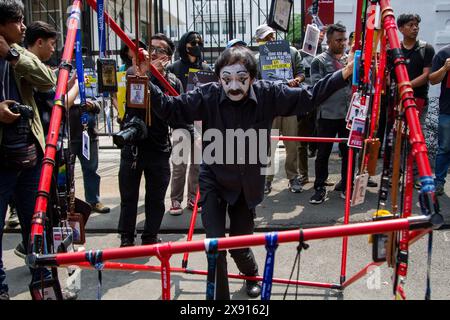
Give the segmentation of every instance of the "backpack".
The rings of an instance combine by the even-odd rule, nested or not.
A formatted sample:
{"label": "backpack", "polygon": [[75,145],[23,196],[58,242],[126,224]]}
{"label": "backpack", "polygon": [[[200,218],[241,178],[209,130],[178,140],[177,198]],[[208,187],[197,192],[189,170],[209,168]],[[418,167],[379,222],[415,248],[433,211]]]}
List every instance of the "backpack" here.
{"label": "backpack", "polygon": [[423,61],[425,58],[425,54],[427,42],[420,40],[419,39],[419,44],[416,49],[415,51],[419,51],[420,55]]}

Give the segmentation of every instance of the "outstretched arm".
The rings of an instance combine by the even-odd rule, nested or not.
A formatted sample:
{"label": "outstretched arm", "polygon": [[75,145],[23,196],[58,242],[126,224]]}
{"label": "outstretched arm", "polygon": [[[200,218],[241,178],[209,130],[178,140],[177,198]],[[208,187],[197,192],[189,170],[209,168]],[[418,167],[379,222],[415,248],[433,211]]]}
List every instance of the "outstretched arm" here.
{"label": "outstretched arm", "polygon": [[320,80],[311,88],[293,88],[280,84],[274,85],[275,95],[274,101],[276,101],[275,112],[275,116],[303,115],[311,111],[317,105],[323,102],[335,92],[349,85],[347,81],[352,74],[353,70],[353,62],[350,62],[347,66],[342,69],[324,77]]}

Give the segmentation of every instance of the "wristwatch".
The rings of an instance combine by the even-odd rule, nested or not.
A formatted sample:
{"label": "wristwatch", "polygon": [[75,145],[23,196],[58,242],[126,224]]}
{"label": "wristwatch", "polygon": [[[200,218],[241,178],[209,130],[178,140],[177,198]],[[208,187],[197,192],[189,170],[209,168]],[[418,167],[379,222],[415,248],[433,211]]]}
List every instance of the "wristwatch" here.
{"label": "wristwatch", "polygon": [[20,57],[20,53],[14,48],[10,48],[5,58],[6,61],[10,62],[16,60],[16,62],[19,58]]}

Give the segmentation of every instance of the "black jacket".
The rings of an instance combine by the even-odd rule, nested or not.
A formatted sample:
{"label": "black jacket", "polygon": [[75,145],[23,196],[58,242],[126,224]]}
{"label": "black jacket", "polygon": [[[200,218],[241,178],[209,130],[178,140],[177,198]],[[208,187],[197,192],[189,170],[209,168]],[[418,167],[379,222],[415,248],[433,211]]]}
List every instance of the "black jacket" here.
{"label": "black jacket", "polygon": [[180,59],[176,61],[172,64],[167,67],[167,70],[175,75],[181,82],[183,86],[184,91],[186,92],[189,70],[190,69],[206,70],[211,71],[211,68],[207,64],[202,62],[201,59],[197,59],[194,63],[191,63],[188,57],[188,54],[186,50],[187,39],[191,34],[196,33],[192,31],[185,34],[180,38],[177,49],[180,56]]}
{"label": "black jacket", "polygon": [[[166,96],[157,87],[152,84],[151,93],[152,110],[161,118],[179,123],[191,123],[195,120],[201,120],[203,127],[203,140],[208,129],[217,129],[222,135],[223,139],[224,157],[226,148],[235,143],[226,139],[226,130],[240,128],[245,131],[253,128],[259,133],[266,133],[267,139],[271,128],[273,119],[277,116],[301,115],[311,111],[313,107],[329,97],[334,92],[348,84],[342,77],[343,72],[339,71],[325,77],[313,87],[308,89],[301,88],[291,88],[281,82],[258,81],[254,82],[250,89],[248,97],[243,101],[233,102],[227,98],[221,86],[217,83],[211,83],[203,85],[188,93],[175,97]],[[246,139],[245,144],[246,155],[243,164],[237,164],[235,160],[232,164],[222,163],[206,164],[202,162],[200,170],[200,191],[203,201],[208,192],[215,189],[230,204],[234,204],[243,190],[249,209],[254,208],[263,200],[263,196],[265,176],[261,172],[267,159],[258,159],[255,164],[248,160],[253,155],[248,153],[249,149],[250,139]],[[267,157],[267,149],[257,153]],[[258,135],[256,145],[259,146],[259,140],[265,137]],[[203,150],[207,147],[209,143],[203,142]]]}

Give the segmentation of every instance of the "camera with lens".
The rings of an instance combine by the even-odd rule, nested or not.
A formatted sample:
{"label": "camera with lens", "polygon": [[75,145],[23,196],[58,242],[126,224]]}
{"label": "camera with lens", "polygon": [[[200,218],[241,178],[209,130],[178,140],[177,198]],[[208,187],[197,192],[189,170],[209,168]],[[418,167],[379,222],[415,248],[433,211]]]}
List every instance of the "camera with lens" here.
{"label": "camera with lens", "polygon": [[9,108],[11,112],[16,114],[20,114],[20,118],[15,123],[15,127],[18,134],[27,134],[30,132],[31,128],[29,121],[31,119],[34,117],[34,112],[32,107],[27,105],[23,105],[16,102],[13,105],[9,106]]}
{"label": "camera with lens", "polygon": [[138,141],[143,140],[147,138],[147,126],[143,120],[136,116],[133,116],[130,121],[126,122],[123,129],[119,132],[113,135],[113,141],[119,148],[123,148],[127,144],[133,144]]}

